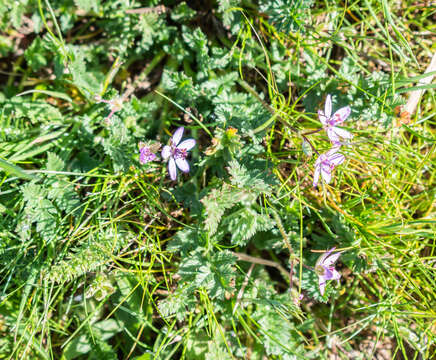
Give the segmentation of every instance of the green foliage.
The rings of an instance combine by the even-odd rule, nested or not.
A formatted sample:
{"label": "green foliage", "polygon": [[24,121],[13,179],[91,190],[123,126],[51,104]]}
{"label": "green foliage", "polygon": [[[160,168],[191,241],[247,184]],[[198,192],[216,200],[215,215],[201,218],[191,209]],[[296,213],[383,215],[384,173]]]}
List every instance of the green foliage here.
{"label": "green foliage", "polygon": [[268,21],[275,26],[277,30],[287,33],[290,32],[306,32],[306,22],[310,20],[310,9],[313,4],[313,0],[278,0],[266,1],[262,0],[260,3],[260,10],[264,12],[269,16]]}
{"label": "green foliage", "polygon": [[39,100],[34,101],[21,97],[16,97],[10,100],[0,101],[0,105],[2,108],[2,112],[3,116],[9,118],[9,121],[16,121],[21,119],[30,121],[32,124],[43,123],[56,123],[62,121],[63,117],[59,109],[43,101]]}
{"label": "green foliage", "polygon": [[191,8],[187,5],[185,1],[183,1],[175,7],[171,13],[171,19],[177,22],[181,22],[182,23],[193,19],[196,15],[196,11]]}
{"label": "green foliage", "polygon": [[207,291],[212,299],[217,298],[223,300],[226,290],[231,290],[231,281],[234,277],[234,270],[233,266],[236,260],[235,256],[228,252],[218,252],[208,257],[207,257],[197,251],[190,254],[190,256],[181,262],[178,273],[181,278],[181,283],[189,284],[189,290],[194,291],[197,289],[203,289]]}
{"label": "green foliage", "polygon": [[225,211],[232,208],[239,203],[242,207],[227,217],[225,226],[232,235],[232,239],[235,244],[242,244],[251,237],[258,231],[270,228],[268,216],[262,216],[249,207],[255,204],[257,199],[261,195],[268,195],[271,190],[269,185],[254,171],[248,171],[245,167],[240,165],[236,160],[230,162],[228,170],[230,174],[230,183],[223,183],[221,189],[212,189],[207,197],[201,200],[205,208],[205,228],[212,236],[217,230],[221,219]]}
{"label": "green foliage", "polygon": [[[435,337],[431,321],[434,317],[435,157],[434,84],[422,85],[432,49],[432,9],[412,2],[316,2],[309,0],[128,1],[124,0],[0,1],[0,315],[0,359],[54,359],[281,359],[376,358],[381,357],[434,358]],[[331,147],[317,115],[329,93],[332,97],[333,111],[349,104],[352,115],[341,125],[355,136],[340,150],[348,159],[334,170],[331,183],[313,188],[312,177],[317,156]],[[190,172],[170,181],[160,150],[179,126],[185,127],[184,138],[194,138],[197,144],[189,153]],[[333,247],[342,252],[335,265],[341,281],[329,281],[322,297],[314,265],[324,251]],[[158,157],[145,165],[139,162],[139,148],[150,144]],[[408,115],[403,107],[416,89],[423,89],[416,111]]]}
{"label": "green foliage", "polygon": [[116,253],[129,243],[129,233],[118,232],[116,235],[112,229],[108,229],[104,232],[93,234],[88,236],[88,241],[83,243],[75,248],[73,248],[62,258],[57,260],[45,275],[50,280],[58,283],[62,283],[66,281],[70,281],[91,271],[102,270],[107,267],[108,262],[111,260],[112,254],[118,254]]}
{"label": "green foliage", "polygon": [[305,354],[302,342],[297,330],[292,322],[287,319],[289,315],[288,305],[291,301],[290,296],[286,294],[273,299],[270,303],[266,302],[259,304],[256,311],[253,315],[253,319],[257,322],[266,352],[269,356],[276,355],[281,355],[283,359],[294,359]]}
{"label": "green foliage", "polygon": [[100,0],[90,0],[92,1],[86,0],[74,0],[74,2],[78,8],[85,11],[86,12],[95,11],[93,12],[98,12],[100,5]]}

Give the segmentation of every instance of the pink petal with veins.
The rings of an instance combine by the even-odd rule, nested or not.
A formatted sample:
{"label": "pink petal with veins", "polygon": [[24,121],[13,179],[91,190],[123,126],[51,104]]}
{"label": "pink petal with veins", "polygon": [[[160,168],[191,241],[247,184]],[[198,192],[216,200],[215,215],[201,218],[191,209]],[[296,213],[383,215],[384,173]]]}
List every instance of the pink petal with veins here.
{"label": "pink petal with veins", "polygon": [[162,158],[165,160],[169,158],[171,154],[171,150],[170,146],[167,145],[163,147],[161,154]]}
{"label": "pink petal with veins", "polygon": [[168,170],[170,177],[173,181],[176,180],[177,176],[177,170],[175,161],[173,157],[170,157],[168,164]]}
{"label": "pink petal with veins", "polygon": [[176,163],[178,168],[182,171],[186,173],[189,172],[190,169],[189,164],[185,159],[179,158],[175,160]]}
{"label": "pink petal with veins", "polygon": [[324,115],[328,118],[332,117],[331,116],[332,108],[332,103],[331,96],[329,93],[326,98],[325,105]]}
{"label": "pink petal with veins", "polygon": [[330,168],[328,167],[323,166],[322,168],[321,166],[321,175],[325,183],[329,184],[331,181],[331,179],[332,177]]}
{"label": "pink petal with veins", "polygon": [[176,147],[179,149],[184,149],[188,151],[192,149],[196,144],[196,141],[193,139],[187,139],[183,141]]}
{"label": "pink petal with veins", "polygon": [[351,112],[351,108],[348,106],[346,106],[336,111],[332,117],[333,121],[334,119],[334,124],[339,124],[345,121],[349,116]]}
{"label": "pink petal with veins", "polygon": [[331,128],[338,137],[341,137],[346,139],[350,139],[354,136],[351,133],[346,130],[343,129],[338,127],[333,127]]}
{"label": "pink petal with veins", "polygon": [[172,141],[173,145],[177,146],[179,143],[183,135],[184,129],[183,127],[179,127],[174,133],[172,137]]}

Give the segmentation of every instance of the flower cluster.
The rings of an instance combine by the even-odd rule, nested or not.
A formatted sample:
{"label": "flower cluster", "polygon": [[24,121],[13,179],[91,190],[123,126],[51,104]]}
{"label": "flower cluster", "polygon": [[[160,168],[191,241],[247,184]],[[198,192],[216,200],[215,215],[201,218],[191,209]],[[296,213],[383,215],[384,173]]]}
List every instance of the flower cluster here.
{"label": "flower cluster", "polygon": [[[179,127],[174,133],[170,140],[169,145],[165,145],[162,150],[161,154],[162,160],[168,160],[168,172],[172,180],[176,180],[177,176],[177,168],[186,173],[190,172],[190,167],[188,162],[186,159],[188,155],[188,151],[192,149],[196,145],[196,141],[191,138],[181,141],[184,131],[184,127]],[[141,164],[145,164],[156,159],[156,156],[155,152],[159,149],[160,145],[157,146],[153,145],[148,145],[141,143],[140,146],[140,157],[139,159]]]}
{"label": "flower cluster", "polygon": [[[345,161],[345,156],[338,152],[342,146],[341,139],[351,139],[353,134],[337,126],[342,124],[349,116],[351,112],[351,108],[347,106],[337,110],[332,116],[332,102],[331,95],[327,95],[324,111],[320,110],[317,113],[323,128],[314,132],[324,129],[328,137],[332,144],[332,148],[323,154],[319,154],[314,147],[310,144],[318,155],[315,165],[313,186],[317,187],[320,177],[327,184],[331,182],[333,169]],[[186,174],[190,171],[190,166],[187,160],[188,152],[195,147],[196,141],[191,138],[186,139],[182,141],[184,131],[184,127],[179,127],[174,133],[170,139],[169,144],[164,146],[161,152],[161,158],[168,163],[168,172],[172,181],[176,180],[178,169]],[[324,295],[327,281],[332,280],[339,280],[341,276],[334,266],[342,252],[334,252],[335,248],[332,248],[319,257],[314,268],[312,268],[318,276],[319,288],[321,295]],[[141,164],[146,164],[157,159],[156,153],[159,149],[161,145],[155,142],[146,144],[144,143],[139,143],[139,160]],[[108,119],[121,108],[119,102],[111,102],[100,99],[100,102],[105,102],[111,105],[111,112],[107,118]],[[292,296],[294,304],[298,306],[304,295],[294,293]],[[304,141],[310,142],[304,136]]]}
{"label": "flower cluster", "polygon": [[[341,164],[345,161],[345,156],[339,152],[342,145],[341,139],[349,140],[354,136],[348,131],[339,127],[349,116],[351,112],[351,108],[347,106],[340,108],[332,114],[332,98],[329,93],[326,98],[324,110],[318,110],[318,118],[322,125],[322,128],[303,135],[303,143],[308,143],[318,155],[317,159],[314,166],[314,171],[313,186],[315,187],[319,184],[320,177],[325,183],[329,184],[332,179],[332,173],[335,167]],[[332,280],[339,280],[341,276],[334,266],[342,252],[334,252],[335,248],[332,248],[319,257],[316,263],[314,270],[318,276],[319,288],[321,295],[324,295],[327,281]],[[325,130],[332,145],[331,149],[324,153],[319,154],[310,142],[305,135],[311,134],[321,130]]]}
{"label": "flower cluster", "polygon": [[314,187],[318,186],[320,175],[325,183],[329,184],[332,178],[332,172],[336,166],[342,164],[345,160],[344,155],[338,153],[342,144],[341,144],[340,139],[351,139],[353,134],[337,126],[343,123],[349,116],[351,112],[351,108],[348,106],[341,108],[332,115],[332,104],[331,95],[327,95],[324,111],[320,110],[318,112],[318,117],[332,144],[332,148],[324,154],[319,154],[319,156],[315,163],[313,185]]}

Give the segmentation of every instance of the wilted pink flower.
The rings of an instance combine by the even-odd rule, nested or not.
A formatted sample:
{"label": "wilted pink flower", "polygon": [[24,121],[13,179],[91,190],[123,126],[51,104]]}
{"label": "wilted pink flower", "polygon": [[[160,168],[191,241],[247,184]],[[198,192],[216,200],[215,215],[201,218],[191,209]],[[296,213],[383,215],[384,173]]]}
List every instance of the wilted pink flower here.
{"label": "wilted pink flower", "polygon": [[336,262],[341,254],[341,251],[333,254],[332,253],[335,249],[335,247],[332,248],[319,257],[316,263],[315,267],[315,271],[319,278],[319,288],[321,295],[324,295],[326,283],[327,280],[337,280],[339,284],[339,280],[341,276],[334,267],[335,262]]}
{"label": "wilted pink flower", "polygon": [[140,155],[139,160],[141,164],[145,164],[149,162],[154,160],[156,158],[156,154],[151,151],[150,147],[146,146],[145,146],[140,149]]}
{"label": "wilted pink flower", "polygon": [[300,293],[300,295],[296,289],[291,289],[291,294],[292,300],[295,306],[299,306],[301,301],[303,298],[304,297],[303,294]]}
{"label": "wilted pink flower", "polygon": [[101,98],[98,94],[95,98],[98,103],[104,103],[109,105],[110,111],[109,115],[106,117],[105,121],[108,122],[115,113],[116,112],[122,109],[122,104],[124,100],[123,97],[115,97],[114,99],[108,100]]}
{"label": "wilted pink flower", "polygon": [[333,143],[338,143],[342,137],[343,138],[348,139],[352,138],[352,134],[345,130],[336,126],[336,125],[341,124],[347,119],[351,112],[351,108],[348,106],[342,108],[338,110],[332,115],[332,104],[331,95],[329,94],[326,99],[324,113],[321,109],[318,112],[319,119],[323,126],[326,131],[329,138]]}
{"label": "wilted pink flower", "polygon": [[190,171],[189,164],[186,159],[189,150],[190,150],[194,147],[196,143],[194,139],[185,139],[184,141],[180,142],[183,135],[184,129],[183,127],[179,127],[174,133],[170,141],[170,145],[166,145],[162,150],[161,156],[165,160],[169,158],[168,165],[168,171],[171,179],[176,181],[177,175],[177,168],[186,173]]}
{"label": "wilted pink flower", "polygon": [[330,183],[332,175],[331,176],[332,171],[335,167],[335,166],[339,165],[343,163],[345,159],[344,155],[337,153],[340,147],[335,145],[332,149],[325,153],[320,155],[319,156],[315,163],[315,167],[313,185],[315,187],[318,185],[320,174],[322,178],[327,184]]}

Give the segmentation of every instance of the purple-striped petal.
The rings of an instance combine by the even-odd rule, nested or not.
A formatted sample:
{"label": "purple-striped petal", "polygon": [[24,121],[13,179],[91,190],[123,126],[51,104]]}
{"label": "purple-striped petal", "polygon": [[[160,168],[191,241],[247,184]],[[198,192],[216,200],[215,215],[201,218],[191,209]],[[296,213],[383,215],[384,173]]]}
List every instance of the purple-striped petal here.
{"label": "purple-striped petal", "polygon": [[340,280],[341,276],[339,272],[333,268],[332,271],[332,280],[337,280],[339,284],[339,278]]}
{"label": "purple-striped petal", "polygon": [[351,108],[348,106],[346,106],[336,111],[332,117],[332,120],[334,120],[334,124],[339,124],[345,121],[349,116],[351,112]]}
{"label": "purple-striped petal", "polygon": [[346,139],[350,139],[354,136],[351,133],[346,130],[343,129],[338,127],[331,127],[332,131],[339,137],[341,137]]}
{"label": "purple-striped petal", "polygon": [[325,152],[325,155],[328,159],[329,158],[340,150],[341,146],[341,144],[339,143],[335,144],[334,145],[326,154]]}
{"label": "purple-striped petal", "polygon": [[325,183],[329,184],[331,180],[332,177],[330,167],[324,166],[323,166],[321,168],[321,176],[323,179]]}
{"label": "purple-striped petal", "polygon": [[340,139],[339,138],[336,133],[334,129],[334,127],[328,127],[327,130],[327,134],[329,139],[334,143],[339,142]]}
{"label": "purple-striped petal", "polygon": [[336,166],[342,164],[345,160],[345,156],[341,154],[337,153],[336,153],[329,157],[329,161]]}
{"label": "purple-striped petal", "polygon": [[327,254],[327,257],[323,260],[322,265],[330,267],[331,266],[337,261],[341,254],[341,252],[338,252],[330,255],[330,254],[332,250],[331,250],[325,254]]}
{"label": "purple-striped petal", "polygon": [[170,177],[172,180],[176,180],[177,176],[177,170],[175,161],[173,157],[170,157],[168,164],[168,170]]}
{"label": "purple-striped petal", "polygon": [[319,287],[320,293],[323,297],[325,291],[326,281],[323,277],[319,277]]}
{"label": "purple-striped petal", "polygon": [[328,119],[325,115],[321,110],[318,110],[318,117],[323,126],[326,126],[328,123]]}
{"label": "purple-striped petal", "polygon": [[171,150],[170,146],[167,145],[163,147],[161,154],[162,158],[165,160],[169,158],[171,154]]}
{"label": "purple-striped petal", "polygon": [[178,168],[182,171],[186,173],[190,171],[189,163],[188,163],[186,159],[179,158],[175,160],[176,163]]}
{"label": "purple-striped petal", "polygon": [[316,166],[314,171],[313,186],[313,187],[317,187],[319,181],[320,171],[320,167],[318,166]]}
{"label": "purple-striped petal", "polygon": [[321,276],[326,280],[331,280],[333,277],[333,271],[331,271],[335,269],[331,268],[328,268],[330,267],[323,266],[324,272],[325,273]]}
{"label": "purple-striped petal", "polygon": [[196,144],[196,141],[193,139],[186,139],[180,143],[177,147],[179,149],[183,149],[188,151],[192,149]]}
{"label": "purple-striped petal", "polygon": [[173,145],[177,146],[181,140],[183,135],[184,129],[184,127],[179,127],[174,133],[172,137],[172,141]]}

